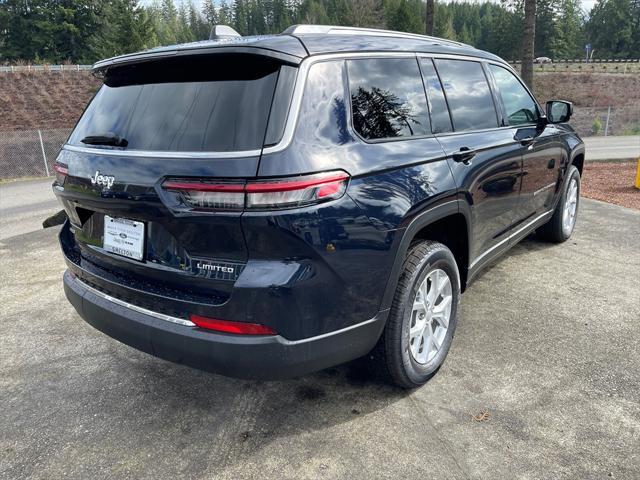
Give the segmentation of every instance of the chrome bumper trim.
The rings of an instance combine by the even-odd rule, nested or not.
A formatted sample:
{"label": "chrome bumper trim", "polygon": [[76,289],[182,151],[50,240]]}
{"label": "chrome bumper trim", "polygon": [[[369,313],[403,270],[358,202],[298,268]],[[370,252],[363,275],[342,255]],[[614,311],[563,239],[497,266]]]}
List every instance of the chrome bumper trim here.
{"label": "chrome bumper trim", "polygon": [[171,316],[149,310],[129,303],[106,294],[90,286],[75,276],[74,280],[80,284],[84,288],[96,295],[108,301],[126,308],[158,319],[177,324],[190,327],[195,327],[196,325],[189,320]]}

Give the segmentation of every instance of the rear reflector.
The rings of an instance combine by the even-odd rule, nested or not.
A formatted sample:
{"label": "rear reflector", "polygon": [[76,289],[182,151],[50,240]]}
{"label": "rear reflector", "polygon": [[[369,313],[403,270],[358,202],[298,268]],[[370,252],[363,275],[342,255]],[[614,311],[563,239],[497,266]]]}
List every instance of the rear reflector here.
{"label": "rear reflector", "polygon": [[244,208],[251,209],[275,209],[299,207],[339,198],[344,195],[350,176],[343,170],[323,173],[283,179],[229,183],[201,180],[167,180],[162,185],[163,189],[177,193],[179,197],[179,203],[195,210],[240,210]]}
{"label": "rear reflector", "polygon": [[210,330],[227,333],[243,335],[276,335],[276,332],[267,326],[258,324],[232,321],[221,320],[197,315],[191,315],[190,320],[199,327]]}

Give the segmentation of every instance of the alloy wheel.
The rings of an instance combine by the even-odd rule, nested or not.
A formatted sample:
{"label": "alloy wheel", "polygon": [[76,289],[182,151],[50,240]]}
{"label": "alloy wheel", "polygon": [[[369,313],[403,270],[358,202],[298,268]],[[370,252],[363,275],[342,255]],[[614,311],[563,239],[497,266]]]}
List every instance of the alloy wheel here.
{"label": "alloy wheel", "polygon": [[572,178],[567,189],[567,193],[563,210],[562,225],[565,235],[569,235],[572,231],[574,227],[576,218],[578,197],[578,185],[576,179]]}
{"label": "alloy wheel", "polygon": [[411,315],[409,334],[409,349],[414,360],[420,364],[425,364],[432,360],[441,348],[446,336],[451,315],[453,297],[451,280],[445,271],[440,269],[435,269],[426,276],[415,293]]}

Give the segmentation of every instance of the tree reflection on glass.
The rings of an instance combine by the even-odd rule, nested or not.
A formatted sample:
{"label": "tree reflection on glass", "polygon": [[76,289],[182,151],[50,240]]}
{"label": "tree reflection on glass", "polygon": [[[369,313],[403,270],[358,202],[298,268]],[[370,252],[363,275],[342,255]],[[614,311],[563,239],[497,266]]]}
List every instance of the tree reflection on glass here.
{"label": "tree reflection on glass", "polygon": [[359,86],[357,91],[351,95],[352,99],[353,120],[355,129],[366,139],[386,138],[402,136],[404,130],[408,129],[410,135],[414,135],[414,127],[420,124],[409,105],[388,90],[384,90],[374,86],[369,90]]}

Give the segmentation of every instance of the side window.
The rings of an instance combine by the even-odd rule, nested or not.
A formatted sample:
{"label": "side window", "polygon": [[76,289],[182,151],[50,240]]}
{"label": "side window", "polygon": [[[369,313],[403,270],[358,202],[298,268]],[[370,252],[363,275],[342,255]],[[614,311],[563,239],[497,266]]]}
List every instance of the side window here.
{"label": "side window", "polygon": [[420,58],[420,64],[427,95],[431,124],[433,134],[449,132],[453,130],[449,113],[440,80],[435,70],[432,60],[429,58]]}
{"label": "side window", "polygon": [[480,62],[461,60],[435,59],[434,62],[442,82],[452,117],[454,129],[458,131],[474,130],[498,127],[498,122],[495,107],[490,89]]}
{"label": "side window", "polygon": [[347,143],[354,140],[348,126],[348,100],[345,87],[346,79],[345,60],[332,60],[330,61],[322,61],[312,64],[308,73],[296,128],[296,137],[303,142],[323,146]]}
{"label": "side window", "polygon": [[370,140],[397,137],[406,137],[430,134],[430,129],[426,98],[417,61],[415,58],[387,58],[385,59],[360,59],[348,61],[349,87],[351,98],[354,128],[364,138]]}
{"label": "side window", "polygon": [[538,120],[539,115],[537,105],[530,95],[520,82],[511,72],[504,68],[490,63],[489,67],[495,79],[506,113],[509,125],[518,125],[534,123]]}

